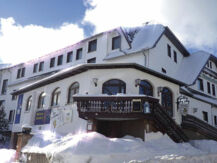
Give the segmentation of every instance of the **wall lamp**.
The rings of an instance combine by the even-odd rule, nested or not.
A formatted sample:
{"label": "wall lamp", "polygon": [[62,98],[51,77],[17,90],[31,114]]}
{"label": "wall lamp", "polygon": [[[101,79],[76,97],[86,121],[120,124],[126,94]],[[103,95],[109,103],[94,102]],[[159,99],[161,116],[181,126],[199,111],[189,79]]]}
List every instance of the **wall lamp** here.
{"label": "wall lamp", "polygon": [[159,86],[161,87],[157,87],[158,96],[160,96],[160,94],[163,90],[163,87]]}
{"label": "wall lamp", "polygon": [[135,86],[136,88],[139,84],[140,86],[141,79],[136,79],[135,82]]}
{"label": "wall lamp", "polygon": [[98,79],[99,78],[93,78],[92,80],[95,86],[96,87],[97,87]]}

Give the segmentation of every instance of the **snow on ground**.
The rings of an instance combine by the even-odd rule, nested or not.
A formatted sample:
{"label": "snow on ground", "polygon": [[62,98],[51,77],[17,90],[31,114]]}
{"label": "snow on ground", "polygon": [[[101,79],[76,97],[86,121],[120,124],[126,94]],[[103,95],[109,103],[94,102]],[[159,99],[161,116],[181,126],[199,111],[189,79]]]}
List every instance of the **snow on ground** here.
{"label": "snow on ground", "polygon": [[[29,152],[30,153],[45,153],[47,157],[51,159],[51,162],[55,163],[59,162],[70,163],[115,163],[127,162],[131,163],[162,162],[174,162],[178,163],[181,162],[192,163],[199,162],[214,163],[217,159],[217,142],[208,140],[202,140],[192,141],[190,145],[190,143],[182,143],[178,144],[172,141],[167,135],[163,135],[160,133],[154,133],[146,134],[146,140],[144,143],[141,139],[130,136],[126,136],[122,138],[108,138],[96,132],[90,133],[81,133],[74,135],[69,135],[62,137],[56,136],[51,133],[47,133],[44,135],[35,135],[22,150],[23,153]],[[191,146],[194,145],[195,147]]]}
{"label": "snow on ground", "polygon": [[11,149],[0,149],[0,163],[9,163],[13,162],[14,158],[15,158],[16,151]]}

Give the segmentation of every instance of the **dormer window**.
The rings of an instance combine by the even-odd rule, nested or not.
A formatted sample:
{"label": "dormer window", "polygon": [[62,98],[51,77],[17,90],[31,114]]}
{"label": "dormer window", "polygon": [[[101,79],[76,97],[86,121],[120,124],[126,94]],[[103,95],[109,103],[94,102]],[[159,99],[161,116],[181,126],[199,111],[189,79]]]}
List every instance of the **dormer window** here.
{"label": "dormer window", "polygon": [[17,79],[25,76],[25,68],[21,68],[17,70]]}
{"label": "dormer window", "polygon": [[121,46],[121,37],[119,36],[115,36],[117,37],[113,37],[112,40],[112,50],[117,49],[119,49]]}
{"label": "dormer window", "polygon": [[198,89],[199,90],[204,91],[203,80],[199,78],[197,81]]}

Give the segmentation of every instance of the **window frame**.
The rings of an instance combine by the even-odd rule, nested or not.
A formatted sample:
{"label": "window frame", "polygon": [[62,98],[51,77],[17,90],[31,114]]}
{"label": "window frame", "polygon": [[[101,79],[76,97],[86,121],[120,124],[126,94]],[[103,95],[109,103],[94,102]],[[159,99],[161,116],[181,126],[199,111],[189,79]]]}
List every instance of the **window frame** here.
{"label": "window frame", "polygon": [[55,59],[57,58],[54,57],[50,59],[50,68],[51,68],[55,67]]}
{"label": "window frame", "polygon": [[73,51],[71,51],[67,53],[67,56],[66,63],[69,63],[73,61]]}
{"label": "window frame", "polygon": [[199,84],[198,82],[198,88],[200,91],[204,91],[203,79],[199,78],[198,79]]}
{"label": "window frame", "polygon": [[208,112],[204,111],[202,111],[203,116],[203,120],[207,122],[208,122]]}
{"label": "window frame", "polygon": [[82,59],[83,48],[80,48],[76,50],[76,60],[78,60]]}
{"label": "window frame", "polygon": [[59,66],[63,64],[63,55],[59,55],[57,59],[57,66]]}
{"label": "window frame", "polygon": [[[45,98],[46,96],[45,92],[43,92],[39,95],[37,108],[39,109],[43,109],[45,106]],[[42,104],[42,102],[43,102],[43,103]]]}
{"label": "window frame", "polygon": [[[118,93],[121,93],[126,94],[126,83],[123,81],[119,79],[112,79],[105,81],[102,86],[102,92],[103,94],[114,95]],[[117,93],[113,93],[112,91],[109,93],[105,93],[108,92],[109,92],[109,86],[112,90],[116,87],[118,89]],[[118,83],[115,83],[116,82]]]}
{"label": "window frame", "polygon": [[168,43],[167,45],[167,53],[170,58],[171,58],[171,47]]}
{"label": "window frame", "polygon": [[207,93],[210,94],[211,94],[211,87],[210,82],[207,81]]}
{"label": "window frame", "polygon": [[97,39],[95,39],[88,42],[88,53],[89,53],[93,52],[97,50]]}
{"label": "window frame", "polygon": [[1,93],[2,95],[6,95],[7,94],[8,80],[9,79],[4,79],[2,85]]}
{"label": "window frame", "polygon": [[26,105],[25,112],[29,112],[31,110],[32,104],[32,96],[29,96],[27,99]]}
{"label": "window frame", "polygon": [[[120,49],[121,47],[121,36],[119,35],[112,38],[112,50]],[[115,42],[115,41],[119,41],[118,44],[117,48]]]}
{"label": "window frame", "polygon": [[61,91],[59,87],[55,89],[54,90],[52,93],[51,102],[51,106],[53,107],[61,105],[60,104]]}
{"label": "window frame", "polygon": [[174,49],[173,53],[174,55],[174,62],[177,63],[177,53]]}
{"label": "window frame", "polygon": [[[73,97],[74,95],[79,93],[80,86],[78,82],[75,82],[71,84],[68,90],[68,96],[67,103],[69,104],[74,102],[73,99]],[[74,93],[71,93],[72,92]]]}
{"label": "window frame", "polygon": [[[151,96],[153,96],[153,87],[151,83],[146,80],[141,80],[140,84],[139,85],[139,94]],[[147,93],[148,90],[149,93]],[[144,90],[143,92],[141,91]]]}
{"label": "window frame", "polygon": [[35,63],[33,67],[33,73],[36,73],[38,69],[38,63]]}
{"label": "window frame", "polygon": [[39,72],[43,71],[44,69],[44,61],[43,61],[39,63]]}

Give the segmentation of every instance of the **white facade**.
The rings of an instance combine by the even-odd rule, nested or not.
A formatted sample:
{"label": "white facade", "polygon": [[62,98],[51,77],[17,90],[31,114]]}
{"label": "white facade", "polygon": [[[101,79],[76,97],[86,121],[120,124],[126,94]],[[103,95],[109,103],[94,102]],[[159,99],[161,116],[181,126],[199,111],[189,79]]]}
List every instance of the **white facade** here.
{"label": "white facade", "polygon": [[[186,54],[183,54],[177,44],[182,44],[178,41],[175,41],[162,32],[156,40],[152,41],[153,46],[142,47],[136,51],[133,46],[134,44],[127,40],[126,34],[121,28],[117,28],[88,38],[76,44],[46,55],[28,62],[5,69],[0,70],[0,89],[2,89],[3,80],[8,79],[8,86],[6,95],[0,94],[0,100],[5,100],[5,106],[8,119],[11,110],[16,110],[17,106],[17,98],[12,100],[11,92],[12,92],[49,76],[53,73],[80,64],[87,63],[89,59],[96,58],[96,63],[136,63],[143,66],[172,78],[183,68],[182,65],[183,60],[187,58]],[[181,95],[178,85],[151,75],[142,73],[136,70],[130,69],[129,71],[123,70],[113,71],[115,70],[90,70],[81,74],[47,85],[25,93],[24,95],[21,118],[21,123],[14,125],[13,132],[20,132],[23,125],[32,125],[34,121],[34,117],[36,109],[36,102],[33,103],[32,108],[29,112],[25,112],[26,99],[32,94],[33,101],[37,101],[40,92],[46,92],[46,109],[50,108],[50,97],[53,91],[56,87],[60,87],[61,91],[61,102],[60,106],[67,109],[69,107],[66,102],[67,92],[68,87],[75,81],[80,82],[80,94],[101,94],[102,83],[111,77],[121,79],[127,83],[127,94],[138,94],[138,88],[133,86],[135,79],[148,80],[154,87],[154,97],[159,98],[157,90],[158,87],[167,87],[171,89],[173,93],[173,104],[174,118],[179,124],[181,121],[181,115],[177,109],[176,99]],[[200,72],[200,78],[203,78],[204,91],[198,90],[197,81],[185,86],[210,97],[217,97],[217,76],[210,75],[206,70],[206,74]],[[201,100],[189,97],[190,101],[189,108],[189,113],[203,119],[202,111],[207,111],[209,116],[215,116],[217,112],[215,105],[209,101]],[[117,36],[120,36],[121,43],[119,48],[112,50],[112,39]],[[213,59],[208,61],[209,65],[207,68],[216,73],[217,73],[217,68],[216,66],[217,60]],[[97,41],[96,50],[88,53],[89,42],[96,39]],[[17,78],[18,70],[24,68],[25,68],[25,73],[23,77]],[[98,85],[96,88],[91,82],[94,77],[99,78]],[[76,59],[77,50],[82,48],[82,55],[81,59]],[[72,60],[67,63],[67,54],[72,51]],[[207,81],[209,81],[211,85],[211,93],[207,93]],[[212,122],[213,117],[208,117],[208,123],[215,126],[215,122]],[[61,65],[57,65],[58,59],[62,54],[63,56]],[[55,58],[55,62],[53,67],[50,67],[51,58]],[[41,62],[44,62],[42,70],[39,72],[39,66]],[[212,84],[215,84],[215,95],[213,95]],[[170,46],[171,56],[168,56],[168,45]],[[35,73],[34,71],[34,64],[39,64]],[[72,112],[73,116],[76,114],[76,107]],[[207,63],[191,63],[194,64],[203,64],[202,68]],[[135,36],[134,40],[137,40],[136,36],[141,34],[138,32]],[[196,112],[193,113],[193,108],[198,108]],[[73,117],[71,124],[73,127],[73,120],[76,117]],[[176,52],[176,58],[175,60],[174,54]],[[215,98],[211,100],[215,102]],[[149,35],[150,39],[151,40],[151,35]]]}

